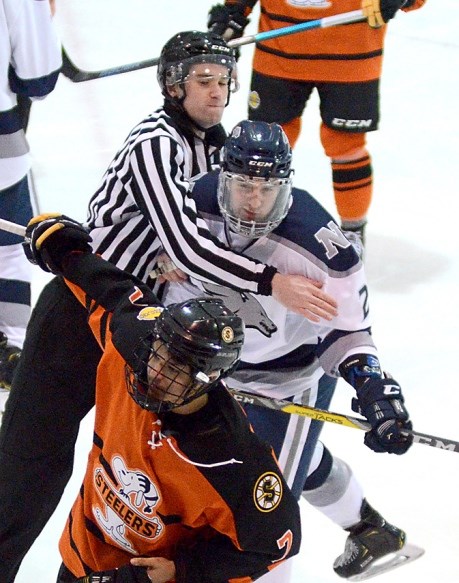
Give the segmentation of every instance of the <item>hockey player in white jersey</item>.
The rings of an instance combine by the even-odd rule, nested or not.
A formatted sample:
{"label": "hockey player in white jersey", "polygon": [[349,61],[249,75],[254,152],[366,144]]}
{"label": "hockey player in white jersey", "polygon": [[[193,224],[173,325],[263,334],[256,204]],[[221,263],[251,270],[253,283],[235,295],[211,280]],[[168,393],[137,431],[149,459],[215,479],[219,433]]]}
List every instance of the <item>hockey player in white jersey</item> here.
{"label": "hockey player in white jersey", "polygon": [[[54,90],[61,66],[61,48],[51,17],[50,3],[46,1],[30,0],[0,0],[0,218],[26,225],[34,214],[28,180],[30,165],[29,147],[25,134],[26,120],[31,100],[44,98]],[[31,310],[31,268],[22,251],[22,238],[0,230],[0,421],[14,372],[20,355]]]}
{"label": "hockey player in white jersey", "polygon": [[[323,289],[338,301],[338,315],[330,321],[322,320],[316,324],[294,315],[271,297],[254,296],[214,285],[188,281],[175,283],[169,278],[164,301],[169,303],[205,293],[222,298],[227,306],[245,320],[246,340],[240,365],[228,381],[229,387],[327,409],[340,376],[357,390],[351,407],[367,418],[372,428],[365,436],[365,444],[376,452],[405,453],[412,444],[412,437],[402,432],[412,427],[399,384],[383,373],[371,334],[367,284],[363,265],[353,247],[340,230],[329,213],[307,192],[292,187],[291,150],[282,128],[278,124],[244,121],[236,125],[225,145],[221,170],[205,176],[195,183],[193,197],[211,232],[230,247],[252,258],[275,265],[281,273],[298,273],[323,283]],[[318,439],[322,423],[278,411],[247,405],[246,409],[254,430],[273,446],[288,483],[297,497],[302,494],[308,501],[349,533],[344,552],[334,562],[334,571],[342,577],[365,578],[376,573],[375,561],[386,556],[385,571],[393,567],[399,557],[393,556],[405,546],[405,532],[387,523],[368,503],[351,469],[344,461],[334,457]],[[282,580],[288,581],[287,571]]]}

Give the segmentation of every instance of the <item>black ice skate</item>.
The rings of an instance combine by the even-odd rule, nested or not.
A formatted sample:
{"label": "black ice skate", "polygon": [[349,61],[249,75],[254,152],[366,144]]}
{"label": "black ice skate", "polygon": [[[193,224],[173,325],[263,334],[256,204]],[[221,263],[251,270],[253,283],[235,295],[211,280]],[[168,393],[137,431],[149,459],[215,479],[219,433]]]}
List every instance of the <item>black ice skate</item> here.
{"label": "black ice skate", "polygon": [[0,331],[0,389],[5,389],[9,390],[11,383],[15,367],[16,367],[21,351],[19,348],[9,345],[7,337],[4,333]]}
{"label": "black ice skate", "polygon": [[420,557],[424,552],[422,548],[406,544],[406,535],[402,530],[386,522],[382,516],[378,513],[364,499],[361,509],[361,521],[355,525],[347,529],[350,533],[346,541],[344,553],[336,559],[333,568],[338,575],[351,581],[361,581],[380,574]]}

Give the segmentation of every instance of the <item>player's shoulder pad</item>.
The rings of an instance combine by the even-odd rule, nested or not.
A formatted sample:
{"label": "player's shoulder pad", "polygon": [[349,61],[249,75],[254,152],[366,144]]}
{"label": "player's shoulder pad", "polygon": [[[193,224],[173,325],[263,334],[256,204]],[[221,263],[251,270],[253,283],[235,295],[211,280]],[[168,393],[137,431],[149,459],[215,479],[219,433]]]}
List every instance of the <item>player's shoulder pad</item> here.
{"label": "player's shoulder pad", "polygon": [[360,260],[352,245],[344,235],[340,229],[335,218],[311,195],[305,190],[293,188],[292,193],[292,204],[286,217],[278,227],[272,233],[288,241],[325,264],[331,269],[339,271],[347,271],[356,266]]}

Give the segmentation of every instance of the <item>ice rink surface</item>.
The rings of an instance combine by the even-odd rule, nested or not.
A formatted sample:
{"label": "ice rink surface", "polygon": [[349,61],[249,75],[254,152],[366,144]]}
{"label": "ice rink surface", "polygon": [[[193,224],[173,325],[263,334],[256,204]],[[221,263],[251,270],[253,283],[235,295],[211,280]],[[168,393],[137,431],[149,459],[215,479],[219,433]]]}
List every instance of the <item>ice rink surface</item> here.
{"label": "ice rink surface", "polygon": [[[366,259],[375,338],[384,367],[401,383],[416,430],[459,441],[458,408],[459,317],[458,132],[459,42],[457,38],[458,0],[428,0],[423,10],[399,15],[389,26],[381,97],[382,119],[380,130],[369,138],[375,173],[375,193],[369,217]],[[58,211],[84,221],[87,203],[105,169],[131,127],[162,102],[153,69],[145,70],[75,85],[62,76],[53,95],[33,106],[29,135],[33,156],[33,168],[41,211]],[[376,454],[364,447],[362,431],[327,425],[321,436],[329,448],[351,465],[364,486],[367,499],[390,520],[407,531],[409,540],[427,549],[420,560],[373,580],[382,583],[428,582],[457,583],[459,579],[459,454],[415,444],[404,457]],[[181,0],[162,4],[153,0],[58,0],[56,19],[63,45],[80,68],[95,70],[158,56],[163,43],[179,30],[204,29],[210,2]],[[60,506],[23,563],[16,583],[54,583],[60,560],[56,545],[67,514],[79,486],[91,440],[91,415],[83,424],[79,440],[74,473]],[[302,502],[303,530],[302,552],[295,560],[293,583],[331,583],[339,581],[332,569],[333,560],[343,549],[346,534]],[[295,183],[314,195],[335,215],[329,167],[318,140],[319,118],[315,97],[308,106],[302,135],[294,154]],[[243,47],[240,62],[241,91],[233,97],[223,120],[227,129],[245,117],[252,47]],[[350,414],[351,387],[340,383],[331,410]],[[37,269],[34,282],[34,298],[48,278]],[[255,32],[256,16],[247,32]]]}

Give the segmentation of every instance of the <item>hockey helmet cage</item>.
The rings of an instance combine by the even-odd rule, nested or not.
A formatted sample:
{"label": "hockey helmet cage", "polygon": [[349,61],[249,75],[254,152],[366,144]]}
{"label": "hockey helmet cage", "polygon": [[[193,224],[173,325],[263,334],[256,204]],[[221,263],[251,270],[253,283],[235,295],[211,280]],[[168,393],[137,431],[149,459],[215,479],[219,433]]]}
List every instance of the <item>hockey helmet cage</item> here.
{"label": "hockey helmet cage", "polygon": [[[218,202],[222,214],[232,230],[247,237],[256,238],[271,232],[285,218],[292,201],[292,151],[287,137],[280,124],[245,120],[236,125],[227,139],[223,148],[218,190]],[[270,197],[273,203],[271,206],[264,201],[266,214],[250,219],[240,215],[235,203],[235,192],[243,197],[245,191],[248,202],[256,188],[261,192],[260,196]]]}

